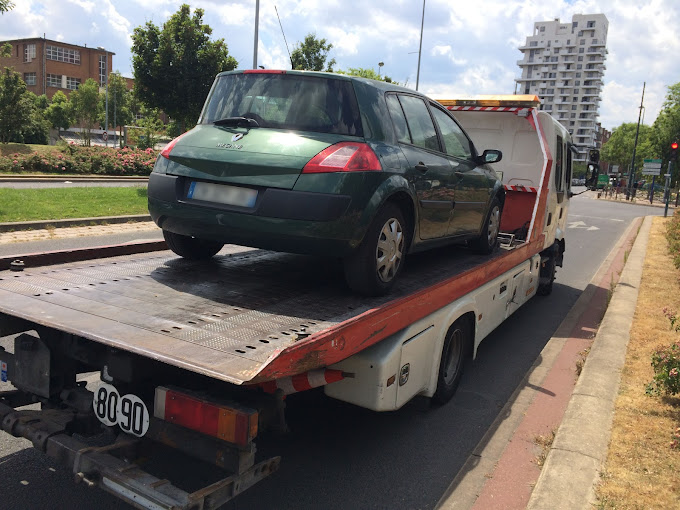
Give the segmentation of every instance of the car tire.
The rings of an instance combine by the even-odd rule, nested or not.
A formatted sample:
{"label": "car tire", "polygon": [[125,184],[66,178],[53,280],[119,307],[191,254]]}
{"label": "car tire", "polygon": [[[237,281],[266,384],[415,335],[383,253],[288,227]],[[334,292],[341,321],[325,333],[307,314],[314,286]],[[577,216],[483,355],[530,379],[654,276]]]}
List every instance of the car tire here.
{"label": "car tire", "polygon": [[537,290],[537,294],[543,296],[547,296],[552,293],[556,272],[556,261],[555,254],[552,253],[548,256],[546,261],[542,263],[539,275],[539,284]]}
{"label": "car tire", "polygon": [[430,401],[434,405],[442,405],[448,402],[454,395],[460,382],[471,342],[470,327],[468,321],[461,317],[450,327],[446,335],[442,348],[442,354],[438,374],[436,390]]}
{"label": "car tire", "polygon": [[470,243],[471,248],[476,252],[482,254],[488,254],[493,252],[498,246],[498,236],[500,228],[500,222],[502,211],[502,207],[498,197],[494,197],[491,202],[480,236],[472,240]]}
{"label": "car tire", "polygon": [[210,258],[219,252],[224,245],[221,243],[214,241],[200,239],[175,233],[163,229],[163,236],[169,248],[176,254],[184,258],[191,260],[205,260]]}
{"label": "car tire", "polygon": [[403,267],[408,243],[408,227],[401,209],[393,203],[387,203],[379,211],[368,229],[362,242],[356,250],[344,260],[344,272],[346,281],[349,287],[356,292],[370,296],[377,296],[386,294],[393,286],[398,275]]}

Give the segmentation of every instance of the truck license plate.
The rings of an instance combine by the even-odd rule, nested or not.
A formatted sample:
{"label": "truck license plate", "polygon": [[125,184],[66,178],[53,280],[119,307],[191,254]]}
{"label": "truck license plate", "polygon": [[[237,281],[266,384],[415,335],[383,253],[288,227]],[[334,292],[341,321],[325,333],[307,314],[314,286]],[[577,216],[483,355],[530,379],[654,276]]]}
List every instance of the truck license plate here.
{"label": "truck license plate", "polygon": [[94,392],[93,405],[95,414],[100,421],[108,426],[118,425],[123,431],[139,437],[145,436],[149,426],[149,413],[147,407],[141,399],[133,394],[120,395],[117,389],[113,386],[109,384],[104,383]]}

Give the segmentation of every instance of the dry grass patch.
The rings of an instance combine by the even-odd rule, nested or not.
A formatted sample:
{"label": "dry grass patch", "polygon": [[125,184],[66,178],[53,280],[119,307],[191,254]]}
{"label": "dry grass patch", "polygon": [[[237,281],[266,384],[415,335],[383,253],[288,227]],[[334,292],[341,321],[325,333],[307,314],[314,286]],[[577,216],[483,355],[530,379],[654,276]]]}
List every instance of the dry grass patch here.
{"label": "dry grass patch", "polygon": [[652,224],[641,284],[616,406],[608,458],[602,480],[598,488],[599,508],[634,509],[661,509],[680,508],[680,451],[669,446],[673,433],[680,424],[680,398],[660,398],[647,396],[644,389],[654,376],[651,366],[651,355],[659,345],[669,345],[678,339],[678,333],[671,330],[668,319],[663,312],[664,307],[680,311],[680,271],[674,267],[665,236],[667,219],[655,217]]}
{"label": "dry grass patch", "polygon": [[555,438],[557,429],[556,428],[551,430],[548,434],[542,435],[537,435],[534,439],[534,443],[541,449],[535,460],[537,465],[541,467],[544,465],[550,450]]}

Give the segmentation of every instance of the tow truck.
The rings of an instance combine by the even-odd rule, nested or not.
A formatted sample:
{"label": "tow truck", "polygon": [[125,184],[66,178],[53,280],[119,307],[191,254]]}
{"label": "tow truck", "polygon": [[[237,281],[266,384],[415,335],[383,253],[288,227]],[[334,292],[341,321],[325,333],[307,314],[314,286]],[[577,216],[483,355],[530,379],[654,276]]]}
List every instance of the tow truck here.
{"label": "tow truck", "polygon": [[[377,411],[394,411],[419,394],[430,398],[434,404],[444,405],[455,393],[467,357],[474,357],[482,340],[535,294],[549,295],[565,251],[565,230],[571,189],[572,148],[569,132],[540,107],[536,96],[513,95],[440,100],[462,124],[479,150],[491,147],[502,150],[503,159],[494,167],[504,182],[505,194],[499,249],[483,258],[461,245],[412,256],[401,281],[390,296],[369,299],[351,294],[335,261],[229,246],[210,262],[183,260],[166,251],[32,267],[30,259],[0,273],[0,334],[9,348],[0,348],[0,378],[5,389],[0,392],[0,424],[4,432],[30,440],[34,447],[71,469],[75,481],[103,489],[137,507],[153,509],[209,509],[218,507],[279,469],[280,457],[257,459],[256,437],[286,430],[286,395],[321,386],[327,396]],[[169,449],[215,467],[217,480],[195,489],[182,486],[183,479],[170,480],[139,461]]]}

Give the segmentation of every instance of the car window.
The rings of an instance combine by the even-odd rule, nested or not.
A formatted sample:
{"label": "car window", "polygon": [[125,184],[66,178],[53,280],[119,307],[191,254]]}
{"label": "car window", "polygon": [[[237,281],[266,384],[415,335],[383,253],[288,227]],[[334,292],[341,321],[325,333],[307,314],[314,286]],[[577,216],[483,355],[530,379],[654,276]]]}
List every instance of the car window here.
{"label": "car window", "polygon": [[440,151],[440,148],[436,132],[426,104],[422,99],[412,96],[404,95],[400,95],[399,100],[402,106],[409,129],[413,145],[427,149]]}
{"label": "car window", "polygon": [[432,110],[444,143],[444,152],[458,158],[468,159],[472,159],[472,149],[470,146],[470,141],[458,124],[445,112],[433,106]]}
{"label": "car window", "polygon": [[353,85],[350,81],[331,78],[282,74],[252,72],[245,74],[226,74],[218,77],[206,102],[199,123],[206,124],[232,117],[247,117],[255,119],[261,127],[310,131],[348,135],[363,136],[359,110]]}
{"label": "car window", "polygon": [[399,142],[412,144],[412,142],[402,107],[396,95],[390,93],[386,98],[388,109],[394,125],[397,138]]}

